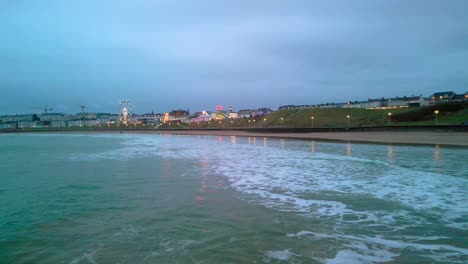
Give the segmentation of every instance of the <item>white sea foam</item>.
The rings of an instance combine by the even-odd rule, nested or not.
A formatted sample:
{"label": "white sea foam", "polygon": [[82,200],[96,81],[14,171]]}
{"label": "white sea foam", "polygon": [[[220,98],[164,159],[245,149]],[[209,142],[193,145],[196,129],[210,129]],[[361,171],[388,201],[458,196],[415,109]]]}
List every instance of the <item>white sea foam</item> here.
{"label": "white sea foam", "polygon": [[394,257],[398,256],[398,255],[385,250],[373,250],[372,254],[367,255],[365,254],[360,254],[354,251],[350,250],[340,250],[334,258],[330,259],[322,259],[322,262],[329,264],[345,264],[343,263],[352,264],[364,264],[377,263],[388,262],[394,260]]}
{"label": "white sea foam", "polygon": [[431,244],[415,243],[422,241],[434,241],[446,238],[438,236],[429,237],[407,236],[402,236],[398,239],[409,239],[413,242],[402,241],[397,239],[385,239],[380,236],[373,237],[365,236],[359,236],[339,234],[326,234],[303,230],[293,234],[287,234],[287,237],[306,237],[315,240],[342,240],[344,245],[345,249],[339,251],[334,258],[328,259],[318,259],[325,263],[375,263],[392,261],[396,257],[400,255],[395,252],[405,249],[421,252],[431,253],[424,256],[437,261],[458,263],[452,259],[456,257],[460,259],[464,256],[468,255],[468,249],[442,244]]}
{"label": "white sea foam", "polygon": [[[391,237],[392,233],[406,228],[427,226],[434,219],[448,227],[464,230],[468,229],[468,182],[466,178],[421,171],[398,166],[382,161],[372,159],[372,154],[367,158],[361,158],[284,148],[275,148],[244,144],[232,143],[226,141],[205,140],[202,136],[196,140],[191,137],[167,137],[135,136],[128,139],[122,148],[93,156],[87,155],[86,158],[97,159],[124,159],[155,155],[164,158],[202,160],[207,166],[207,172],[225,176],[233,189],[239,192],[245,200],[277,210],[321,218],[329,218],[344,226],[358,223],[361,227],[387,229],[391,238],[344,235],[340,233],[322,234],[309,231],[302,231],[297,234],[287,234],[290,238],[305,236],[315,239],[340,239],[345,248],[341,250],[331,259],[320,259],[327,263],[371,263],[391,261],[405,248],[423,252],[436,261],[457,263],[453,259],[468,254],[466,249],[435,243],[446,238],[437,236],[420,237],[414,236],[406,236]],[[349,200],[359,200],[360,198],[375,199],[384,203],[393,203],[398,206],[369,209],[362,208]],[[275,256],[285,257],[274,250],[265,255],[271,259]]]}
{"label": "white sea foam", "polygon": [[290,262],[293,257],[295,257],[299,256],[291,251],[291,249],[284,249],[286,250],[272,251],[266,251],[264,256],[263,261],[269,263],[272,261],[275,261],[275,263],[279,261],[286,261]]}
{"label": "white sea foam", "polygon": [[74,259],[69,263],[71,264],[86,263],[97,264],[97,263],[94,256],[96,252],[97,251],[92,251],[84,253],[81,256]]}
{"label": "white sea foam", "polygon": [[[122,148],[92,155],[75,155],[73,159],[127,159],[155,155],[167,158],[202,160],[209,166],[209,171],[226,176],[234,189],[248,196],[247,200],[280,210],[313,215],[318,217],[329,216],[337,216],[344,222],[358,222],[370,224],[390,224],[404,220],[415,225],[425,224],[425,219],[410,212],[412,210],[431,214],[444,221],[446,226],[466,230],[468,226],[466,219],[468,215],[468,179],[418,171],[400,167],[378,160],[320,153],[313,153],[301,150],[273,148],[244,144],[233,144],[226,141],[207,140],[203,137],[168,136],[127,135]],[[350,197],[354,195],[372,197],[405,205],[409,210],[381,211],[377,210],[369,211],[356,209],[344,203],[340,197]]]}

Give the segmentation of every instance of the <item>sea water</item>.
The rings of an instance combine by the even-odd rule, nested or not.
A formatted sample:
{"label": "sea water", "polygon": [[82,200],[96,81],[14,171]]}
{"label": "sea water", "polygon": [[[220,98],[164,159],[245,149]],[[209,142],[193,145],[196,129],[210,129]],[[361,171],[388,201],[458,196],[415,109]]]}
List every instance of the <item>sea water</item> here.
{"label": "sea water", "polygon": [[458,148],[332,143],[280,139],[202,136],[115,134],[15,134],[0,136],[0,263],[312,263],[467,263],[468,256],[468,149]]}

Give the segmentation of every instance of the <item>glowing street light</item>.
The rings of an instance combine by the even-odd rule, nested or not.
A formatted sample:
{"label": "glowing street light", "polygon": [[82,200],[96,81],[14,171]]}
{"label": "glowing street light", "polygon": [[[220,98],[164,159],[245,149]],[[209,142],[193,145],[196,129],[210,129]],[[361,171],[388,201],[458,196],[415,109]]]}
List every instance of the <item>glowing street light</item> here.
{"label": "glowing street light", "polygon": [[314,128],[314,116],[312,116],[311,119],[311,127]]}
{"label": "glowing street light", "polygon": [[282,116],[281,118],[281,124],[283,127],[283,122],[284,118]]}
{"label": "glowing street light", "polygon": [[435,120],[437,126],[438,124],[438,118],[439,110],[435,110],[434,112],[436,117]]}
{"label": "glowing street light", "polygon": [[347,126],[349,130],[350,124],[350,115],[347,115]]}
{"label": "glowing street light", "polygon": [[388,124],[390,127],[391,123],[391,117],[392,113],[390,111],[388,114]]}

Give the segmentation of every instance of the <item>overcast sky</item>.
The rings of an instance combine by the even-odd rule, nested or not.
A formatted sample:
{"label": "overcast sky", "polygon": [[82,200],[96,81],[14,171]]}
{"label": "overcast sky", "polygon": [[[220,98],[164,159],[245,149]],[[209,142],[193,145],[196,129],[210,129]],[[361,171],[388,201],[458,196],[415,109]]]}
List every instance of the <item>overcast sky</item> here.
{"label": "overcast sky", "polygon": [[163,112],[177,108],[190,108],[191,112],[214,109],[216,105],[233,106],[234,110],[249,108],[272,107],[288,104],[309,104],[355,100],[365,100],[371,97],[384,97],[422,94],[428,96],[434,92],[450,90],[460,93],[468,91],[468,1],[392,0],[379,1],[249,0],[52,0],[19,1],[15,0],[1,0],[0,5],[0,114],[39,112],[38,108],[46,104],[58,111],[75,113],[80,111],[79,105],[86,105],[88,111],[116,112],[121,99],[130,99],[136,112]]}

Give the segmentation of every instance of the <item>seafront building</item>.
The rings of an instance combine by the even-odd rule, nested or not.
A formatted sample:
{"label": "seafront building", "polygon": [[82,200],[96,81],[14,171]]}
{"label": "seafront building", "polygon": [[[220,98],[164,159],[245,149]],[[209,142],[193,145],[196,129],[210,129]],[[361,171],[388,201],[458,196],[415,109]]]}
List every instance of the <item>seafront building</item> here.
{"label": "seafront building", "polygon": [[402,108],[428,106],[429,104],[429,100],[421,95],[419,96],[408,96],[389,98],[372,99],[370,98],[366,101],[362,101],[348,102],[342,105],[343,108],[353,108],[376,109],[381,109]]}
{"label": "seafront building", "polygon": [[238,115],[239,118],[243,118],[258,117],[264,116],[269,114],[273,112],[274,111],[269,108],[260,108],[256,109],[251,109],[243,110],[239,110]]}
{"label": "seafront building", "polygon": [[190,119],[190,122],[199,122],[210,121],[212,117],[211,118],[211,113],[210,113],[206,111],[201,111],[203,112],[198,112],[193,115]]}
{"label": "seafront building", "polygon": [[430,98],[430,104],[436,104],[449,102],[456,101],[468,101],[468,91],[463,94],[457,94],[452,91],[447,91],[445,92],[438,92],[433,94]]}
{"label": "seafront building", "polygon": [[461,94],[457,94],[451,91],[446,92],[437,92],[426,98],[421,95],[417,96],[407,96],[387,98],[370,98],[365,101],[350,101],[343,103],[330,103],[310,105],[284,105],[279,107],[278,110],[290,109],[313,108],[347,108],[370,109],[385,109],[406,108],[421,107],[441,103],[456,101],[468,101],[468,92]]}

